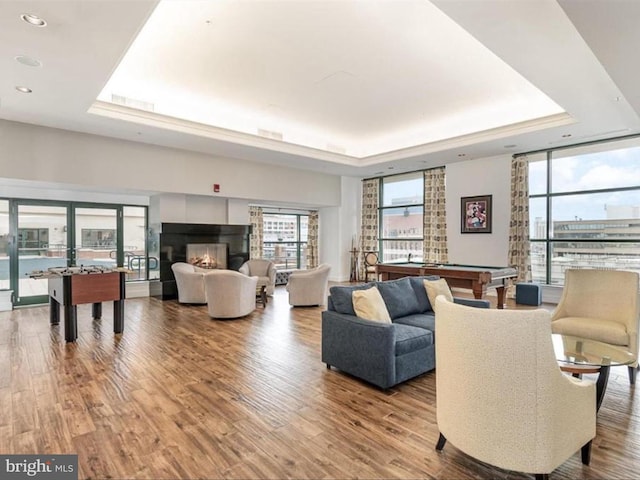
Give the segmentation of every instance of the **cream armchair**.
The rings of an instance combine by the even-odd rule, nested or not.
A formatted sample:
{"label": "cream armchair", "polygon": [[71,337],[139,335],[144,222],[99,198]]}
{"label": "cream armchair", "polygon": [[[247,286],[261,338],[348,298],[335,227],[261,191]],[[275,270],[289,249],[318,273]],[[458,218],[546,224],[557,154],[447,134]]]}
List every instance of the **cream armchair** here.
{"label": "cream armchair", "polygon": [[276,273],[275,265],[272,261],[263,259],[251,259],[246,262],[240,267],[239,272],[247,276],[258,276],[258,286],[266,286],[266,295],[273,295],[275,289]]}
{"label": "cream armchair", "polygon": [[543,478],[582,448],[582,464],[589,465],[591,442],[596,432],[596,387],[592,381],[575,379],[561,372],[555,358],[551,334],[550,313],[544,310],[504,310],[472,308],[448,302],[442,295],[436,299],[436,364],[437,420],[440,436],[436,449],[441,451],[447,440],[471,457],[503,469],[536,474],[536,478]]}
{"label": "cream armchair", "polygon": [[202,270],[188,263],[181,262],[177,262],[171,265],[176,282],[179,303],[200,304],[204,304],[207,302],[205,292],[203,279],[205,274]]}
{"label": "cream armchair", "polygon": [[586,338],[610,344],[632,353],[636,358],[635,364],[629,366],[629,377],[631,385],[635,383],[635,375],[638,365],[638,300],[639,278],[638,273],[626,271],[587,269],[567,269],[565,273],[565,281],[563,293],[559,303],[552,315],[552,332]]}
{"label": "cream armchair", "polygon": [[208,313],[213,318],[237,318],[248,315],[254,311],[256,307],[256,286],[258,282],[258,277],[250,277],[234,271],[228,270],[215,270],[204,276],[204,284],[207,297]]}
{"label": "cream armchair", "polygon": [[289,294],[289,304],[293,306],[309,306],[322,305],[326,304],[327,296],[328,279],[331,267],[327,264],[322,264],[314,269],[294,271],[289,276],[286,288]]}

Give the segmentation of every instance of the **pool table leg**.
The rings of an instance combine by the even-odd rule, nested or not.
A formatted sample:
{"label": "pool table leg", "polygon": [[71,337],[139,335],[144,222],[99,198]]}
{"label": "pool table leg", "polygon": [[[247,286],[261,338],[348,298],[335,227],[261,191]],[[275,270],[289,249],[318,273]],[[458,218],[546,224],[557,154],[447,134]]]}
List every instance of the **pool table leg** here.
{"label": "pool table leg", "polygon": [[[484,299],[486,294],[486,285],[475,281],[472,284],[472,288],[473,294],[475,299]],[[497,308],[503,308],[504,304],[504,287],[498,287],[497,291],[498,293],[498,304]]]}
{"label": "pool table leg", "polygon": [[505,287],[503,286],[499,286],[496,288],[497,292],[497,307],[498,309],[502,309],[504,308],[505,296]]}

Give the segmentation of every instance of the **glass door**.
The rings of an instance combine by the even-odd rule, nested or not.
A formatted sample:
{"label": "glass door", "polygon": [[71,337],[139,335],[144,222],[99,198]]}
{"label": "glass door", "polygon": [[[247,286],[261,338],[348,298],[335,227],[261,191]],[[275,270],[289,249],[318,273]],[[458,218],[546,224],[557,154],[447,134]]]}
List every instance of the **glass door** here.
{"label": "glass door", "polygon": [[14,274],[12,284],[17,305],[25,305],[37,303],[46,303],[48,298],[48,285],[46,280],[40,279],[30,279],[29,274],[35,271],[44,271],[52,267],[65,267],[69,265],[68,233],[68,209],[65,205],[17,203],[17,218],[15,234],[15,250],[17,262],[17,276]]}
{"label": "glass door", "polygon": [[[146,246],[147,216],[145,207],[127,207],[119,205],[52,201],[0,200],[0,291],[13,290],[14,306],[48,303],[48,282],[44,279],[32,279],[29,274],[36,271],[45,271],[53,267],[81,266],[128,267],[138,275],[131,275],[136,279],[146,279],[149,270],[157,270],[157,258],[148,258]],[[0,303],[3,298],[0,292]]]}
{"label": "glass door", "polygon": [[73,223],[72,227],[74,246],[72,253],[72,264],[78,266],[85,266],[94,265],[112,268],[123,264],[122,253],[122,235],[121,230],[118,226],[118,208],[102,206],[98,207],[73,205]]}
{"label": "glass door", "polygon": [[[9,200],[0,200],[0,291],[6,290],[10,290],[10,274],[9,249],[10,241]],[[1,297],[0,302],[2,302]]]}

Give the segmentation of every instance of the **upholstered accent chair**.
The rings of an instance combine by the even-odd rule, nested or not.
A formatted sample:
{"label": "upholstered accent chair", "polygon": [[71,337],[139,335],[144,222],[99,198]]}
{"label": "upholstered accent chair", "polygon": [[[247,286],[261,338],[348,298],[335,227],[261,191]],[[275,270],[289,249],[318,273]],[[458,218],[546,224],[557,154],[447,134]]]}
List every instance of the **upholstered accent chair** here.
{"label": "upholstered accent chair", "polygon": [[635,375],[637,370],[639,323],[638,298],[639,276],[636,272],[613,270],[583,269],[567,269],[565,273],[565,282],[561,299],[552,315],[552,332],[591,339],[616,346],[633,354],[636,358],[636,362],[629,366],[629,378],[632,386],[635,382]]}
{"label": "upholstered accent chair", "polygon": [[203,270],[188,263],[181,262],[177,262],[171,265],[176,282],[179,303],[196,304],[204,304],[207,302],[205,292],[203,279],[205,274]]}
{"label": "upholstered accent chair", "polygon": [[593,381],[577,379],[561,372],[555,357],[552,341],[550,312],[543,310],[505,310],[472,308],[450,302],[440,295],[436,300],[436,365],[437,421],[440,434],[436,449],[442,450],[447,440],[463,452],[478,460],[503,469],[535,474],[537,478],[547,478],[552,471],[581,449],[583,464],[589,465],[591,442],[596,433],[596,388]]}
{"label": "upholstered accent chair", "polygon": [[256,293],[258,280],[257,276],[249,277],[238,272],[227,270],[215,270],[204,276],[204,284],[207,297],[208,313],[213,318],[225,319],[230,318],[238,318],[248,315],[254,311],[256,307]]}
{"label": "upholstered accent chair", "polygon": [[272,261],[264,259],[251,259],[246,262],[240,267],[239,272],[247,276],[258,276],[258,286],[265,285],[267,295],[273,295],[275,289],[276,273],[275,265]]}
{"label": "upholstered accent chair", "polygon": [[286,288],[289,294],[289,304],[293,306],[306,306],[325,305],[327,301],[327,297],[328,279],[330,271],[330,265],[326,264],[322,264],[313,269],[293,271],[289,276],[288,282]]}

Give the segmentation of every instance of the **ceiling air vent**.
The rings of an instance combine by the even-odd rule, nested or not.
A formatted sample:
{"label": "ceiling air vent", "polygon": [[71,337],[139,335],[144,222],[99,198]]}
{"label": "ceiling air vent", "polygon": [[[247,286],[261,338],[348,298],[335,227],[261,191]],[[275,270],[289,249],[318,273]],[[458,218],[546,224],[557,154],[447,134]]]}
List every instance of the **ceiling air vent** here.
{"label": "ceiling air vent", "polygon": [[155,108],[154,103],[135,99],[127,97],[120,95],[112,94],[112,103],[136,109],[154,112]]}
{"label": "ceiling air vent", "polygon": [[283,135],[281,132],[277,132],[259,128],[257,131],[258,135],[262,137],[276,140],[281,141],[283,140]]}

